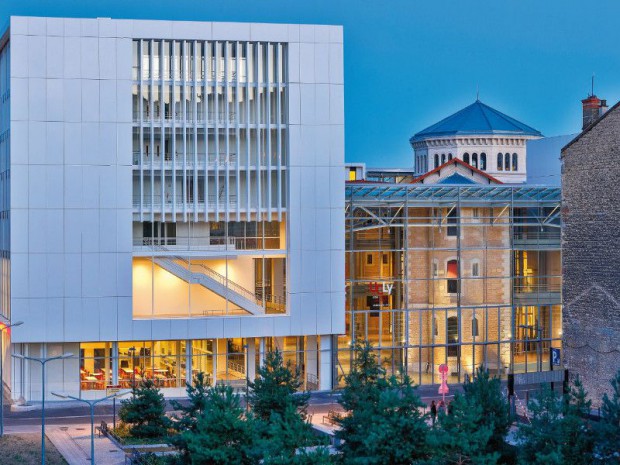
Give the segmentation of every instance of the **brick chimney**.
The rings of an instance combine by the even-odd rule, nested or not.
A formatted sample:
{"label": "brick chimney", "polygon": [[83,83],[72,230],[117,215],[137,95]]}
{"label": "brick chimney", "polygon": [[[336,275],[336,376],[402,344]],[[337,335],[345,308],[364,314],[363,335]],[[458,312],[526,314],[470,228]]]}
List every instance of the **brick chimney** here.
{"label": "brick chimney", "polygon": [[583,130],[595,121],[606,112],[608,108],[607,105],[606,100],[601,100],[595,95],[591,95],[582,101],[583,116],[582,129]]}

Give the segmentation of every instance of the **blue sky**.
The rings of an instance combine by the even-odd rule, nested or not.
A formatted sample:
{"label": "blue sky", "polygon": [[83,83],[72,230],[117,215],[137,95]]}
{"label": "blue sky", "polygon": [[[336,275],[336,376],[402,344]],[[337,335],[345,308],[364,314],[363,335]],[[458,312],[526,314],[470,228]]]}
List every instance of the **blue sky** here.
{"label": "blue sky", "polygon": [[613,0],[590,2],[571,0],[385,0],[148,0],[0,0],[0,24],[7,23],[9,15],[134,18],[187,20],[279,22],[337,24],[344,25],[345,53],[346,161],[363,161],[373,166],[409,166],[412,162],[408,140],[411,135],[475,100],[478,86],[482,101],[534,127],[549,136],[578,132],[581,126],[580,100],[589,92],[592,72],[596,74],[595,94],[612,104],[620,100],[620,2]]}

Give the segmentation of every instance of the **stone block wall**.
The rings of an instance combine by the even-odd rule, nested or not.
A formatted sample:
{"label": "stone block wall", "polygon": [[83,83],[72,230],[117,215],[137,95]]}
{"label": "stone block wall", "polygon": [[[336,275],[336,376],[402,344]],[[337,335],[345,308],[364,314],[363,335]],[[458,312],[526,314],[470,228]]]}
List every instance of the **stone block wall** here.
{"label": "stone block wall", "polygon": [[620,367],[620,224],[620,164],[620,105],[616,104],[593,126],[589,128],[563,149],[562,202],[563,294],[564,362],[570,373],[581,377],[595,404],[599,404],[604,392],[610,392],[609,380]]}

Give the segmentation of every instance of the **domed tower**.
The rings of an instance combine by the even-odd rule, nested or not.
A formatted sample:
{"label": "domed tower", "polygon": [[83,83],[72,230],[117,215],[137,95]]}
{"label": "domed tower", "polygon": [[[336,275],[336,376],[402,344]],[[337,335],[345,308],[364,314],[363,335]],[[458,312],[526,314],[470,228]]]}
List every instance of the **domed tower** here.
{"label": "domed tower", "polygon": [[477,99],[474,103],[417,133],[409,139],[414,151],[414,168],[417,175],[422,175],[448,162],[453,158],[457,158],[505,183],[523,183],[527,181],[526,141],[543,137],[539,131],[516,120],[494,109]]}

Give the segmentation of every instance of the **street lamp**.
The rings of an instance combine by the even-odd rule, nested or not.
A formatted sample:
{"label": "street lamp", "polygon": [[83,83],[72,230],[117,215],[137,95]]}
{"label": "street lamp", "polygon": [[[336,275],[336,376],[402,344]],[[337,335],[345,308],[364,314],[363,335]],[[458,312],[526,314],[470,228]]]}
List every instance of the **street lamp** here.
{"label": "street lamp", "polygon": [[91,400],[82,399],[74,396],[68,395],[52,392],[53,395],[63,399],[69,399],[77,401],[83,402],[89,405],[90,409],[91,425],[91,465],[95,464],[94,436],[94,411],[95,405],[103,401],[122,396],[129,393],[129,390],[124,392],[119,392],[99,399]]}
{"label": "street lamp", "polygon": [[44,357],[31,357],[18,354],[12,354],[13,357],[25,360],[34,361],[40,363],[42,368],[42,393],[41,436],[41,443],[42,457],[41,461],[42,465],[45,465],[45,368],[47,363],[51,361],[66,359],[73,357],[73,353],[65,353],[65,354],[58,356],[46,358]]}
{"label": "street lamp", "polygon": [[6,325],[4,324],[0,324],[0,437],[3,437],[4,431],[4,423],[3,419],[4,407],[4,392],[3,369],[3,363],[4,355],[3,351],[4,347],[3,339],[4,335],[4,331],[10,329],[8,328],[19,326],[23,324],[22,320],[14,323]]}

